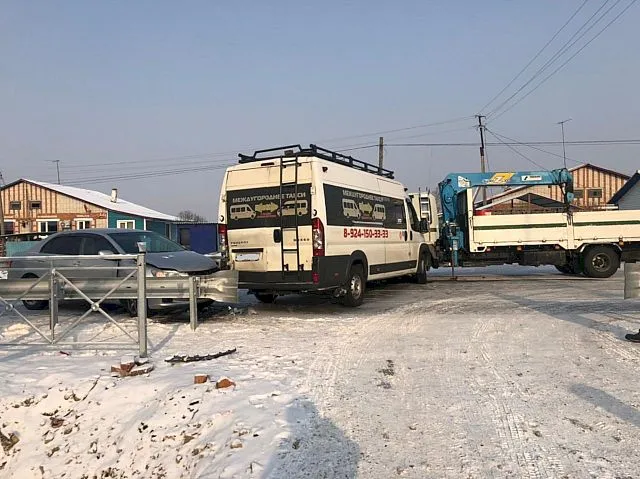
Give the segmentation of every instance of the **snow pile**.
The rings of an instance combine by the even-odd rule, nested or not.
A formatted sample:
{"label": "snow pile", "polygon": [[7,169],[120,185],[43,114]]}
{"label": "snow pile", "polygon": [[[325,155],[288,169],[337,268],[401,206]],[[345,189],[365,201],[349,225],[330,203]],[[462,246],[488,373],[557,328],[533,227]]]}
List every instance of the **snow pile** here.
{"label": "snow pile", "polygon": [[[301,449],[311,422],[318,422],[317,413],[309,403],[293,394],[286,384],[254,367],[245,370],[238,358],[223,358],[213,361],[173,365],[156,359],[154,371],[150,375],[134,377],[113,377],[109,370],[112,360],[97,355],[77,354],[26,353],[7,355],[0,364],[5,383],[0,401],[1,431],[7,437],[12,433],[19,441],[0,455],[0,474],[4,477],[36,478],[49,477],[83,478],[176,477],[260,477],[269,471],[281,468],[289,453]],[[215,383],[194,384],[194,374],[205,372],[214,379],[224,374],[234,379],[235,387],[217,389]]]}

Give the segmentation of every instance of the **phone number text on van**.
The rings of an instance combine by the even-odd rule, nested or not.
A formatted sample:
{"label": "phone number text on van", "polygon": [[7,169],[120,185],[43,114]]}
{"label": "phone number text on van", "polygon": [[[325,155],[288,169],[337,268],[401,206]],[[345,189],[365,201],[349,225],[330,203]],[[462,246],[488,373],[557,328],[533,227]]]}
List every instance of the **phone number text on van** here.
{"label": "phone number text on van", "polygon": [[389,238],[389,231],[384,229],[378,229],[356,228],[344,228],[343,233],[343,238],[363,238],[367,239],[372,238]]}

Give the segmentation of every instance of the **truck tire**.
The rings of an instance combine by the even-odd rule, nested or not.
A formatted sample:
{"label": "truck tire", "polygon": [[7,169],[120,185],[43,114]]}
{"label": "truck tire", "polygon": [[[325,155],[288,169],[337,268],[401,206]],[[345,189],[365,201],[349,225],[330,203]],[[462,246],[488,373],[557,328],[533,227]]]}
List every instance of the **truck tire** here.
{"label": "truck tire", "polygon": [[[22,302],[24,307],[28,310],[36,311],[41,310],[47,309],[49,303],[45,300],[23,300]],[[29,278],[33,279],[38,277],[36,274],[29,273],[22,276],[22,278]]]}
{"label": "truck tire", "polygon": [[275,300],[277,296],[276,294],[263,292],[257,292],[256,291],[255,296],[260,302],[268,304],[274,303]]}
{"label": "truck tire", "polygon": [[346,293],[342,301],[345,306],[354,307],[360,306],[363,302],[366,286],[366,284],[363,269],[359,263],[351,266],[347,281],[345,285]]}
{"label": "truck tire", "polygon": [[561,266],[555,265],[557,270],[564,274],[571,275],[580,275],[584,272],[583,270],[582,257],[573,255],[567,257],[567,263]]}
{"label": "truck tire", "polygon": [[555,267],[560,273],[565,274],[574,274],[573,271],[573,269],[567,264],[563,265],[555,265]]}
{"label": "truck tire", "polygon": [[431,256],[427,253],[423,253],[418,262],[416,276],[416,282],[419,284],[427,284],[427,277],[428,271],[430,267],[431,261]]}
{"label": "truck tire", "polygon": [[618,254],[611,246],[594,246],[587,249],[583,256],[584,272],[586,276],[594,278],[607,278],[613,275],[618,269],[620,265],[620,259]]}

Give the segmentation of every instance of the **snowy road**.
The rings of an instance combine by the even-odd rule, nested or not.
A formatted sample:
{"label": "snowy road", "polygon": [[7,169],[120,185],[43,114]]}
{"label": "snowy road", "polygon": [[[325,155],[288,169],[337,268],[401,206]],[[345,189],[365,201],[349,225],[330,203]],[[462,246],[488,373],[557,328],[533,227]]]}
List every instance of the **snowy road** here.
{"label": "snowy road", "polygon": [[[425,286],[403,283],[374,286],[364,306],[353,311],[317,298],[285,298],[273,305],[251,304],[247,314],[215,316],[191,333],[186,322],[153,323],[149,327],[155,370],[147,377],[112,379],[105,370],[122,355],[109,350],[72,352],[70,356],[30,350],[0,350],[0,373],[4,383],[0,406],[2,433],[15,432],[21,440],[0,461],[3,477],[187,477],[504,478],[631,478],[640,476],[640,389],[637,381],[640,363],[640,346],[622,340],[625,333],[640,328],[640,304],[622,300],[622,274],[606,281],[564,277],[548,269],[501,268],[470,271],[458,281],[449,281],[444,270]],[[237,347],[238,354],[212,361],[171,366],[161,360],[177,352],[206,353]],[[233,378],[238,387],[226,391],[192,383],[194,372]],[[0,333],[7,339],[25,334],[25,330],[0,318]],[[114,335],[98,323],[87,326],[90,334]],[[55,429],[46,413],[61,418],[65,424]]]}

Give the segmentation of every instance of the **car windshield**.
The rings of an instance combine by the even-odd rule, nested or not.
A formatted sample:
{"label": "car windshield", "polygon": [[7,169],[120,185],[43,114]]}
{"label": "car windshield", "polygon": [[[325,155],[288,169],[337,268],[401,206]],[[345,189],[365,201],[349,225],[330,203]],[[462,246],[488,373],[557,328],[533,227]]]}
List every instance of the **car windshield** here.
{"label": "car windshield", "polygon": [[157,233],[145,231],[147,232],[126,232],[110,233],[109,236],[112,239],[123,249],[126,254],[136,254],[139,252],[137,243],[144,242],[148,253],[164,253],[181,251],[185,250],[182,246]]}

